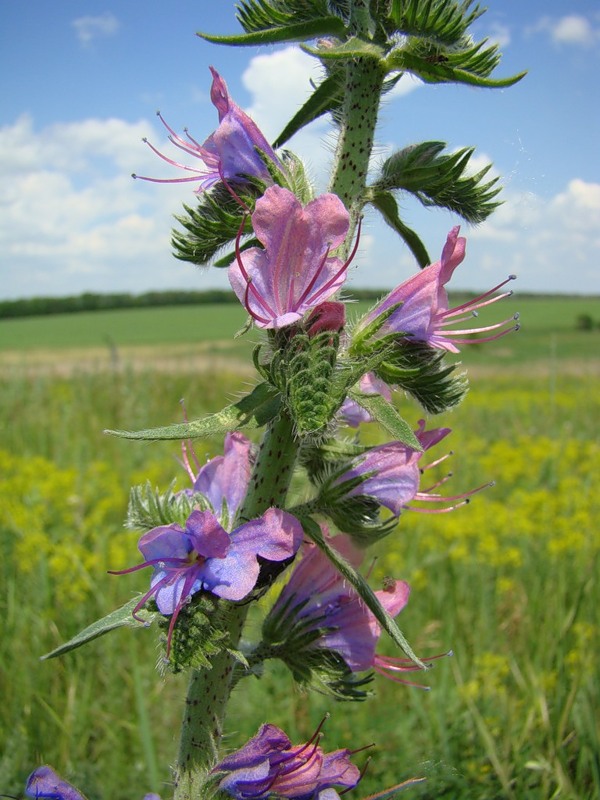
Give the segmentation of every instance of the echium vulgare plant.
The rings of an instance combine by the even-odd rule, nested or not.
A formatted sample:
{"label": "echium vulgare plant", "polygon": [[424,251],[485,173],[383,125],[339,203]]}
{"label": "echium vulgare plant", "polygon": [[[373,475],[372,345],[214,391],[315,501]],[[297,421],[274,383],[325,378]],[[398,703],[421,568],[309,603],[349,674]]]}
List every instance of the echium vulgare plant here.
{"label": "echium vulgare plant", "polygon": [[[406,72],[429,84],[457,83],[478,87],[507,87],[523,77],[492,78],[501,57],[495,44],[474,40],[468,31],[484,10],[469,0],[240,0],[237,17],[244,32],[230,36],[199,35],[215,44],[238,46],[296,42],[321,65],[321,80],[273,144],[230,97],[224,78],[212,68],[211,98],[219,118],[214,133],[201,144],[189,134],[179,136],[161,116],[174,149],[172,156],[149,146],[173,167],[173,177],[162,182],[190,181],[196,200],[185,206],[172,240],[177,258],[227,269],[230,283],[260,341],[254,352],[257,385],[240,400],[205,418],[138,432],[110,431],[127,439],[180,439],[190,487],[161,493],[148,485],[132,488],[127,525],[140,531],[141,561],[120,573],[149,569],[149,589],[48,655],[57,656],[119,626],[158,627],[163,669],[189,672],[189,684],[170,796],[182,800],[230,796],[239,800],[276,798],[333,800],[360,783],[359,750],[323,750],[320,728],[308,742],[294,744],[283,731],[264,720],[257,721],[257,734],[235,752],[223,752],[222,740],[229,696],[239,682],[259,674],[268,660],[281,659],[295,682],[338,699],[363,700],[375,674],[405,683],[404,673],[423,671],[438,654],[417,657],[394,621],[399,612],[410,613],[408,584],[391,578],[375,592],[359,568],[368,546],[395,532],[405,509],[443,512],[461,507],[480,486],[460,495],[446,494],[422,476],[445,457],[428,453],[451,433],[412,415],[416,403],[425,415],[443,412],[463,400],[468,380],[448,358],[471,341],[487,342],[517,329],[516,316],[473,324],[478,312],[511,293],[497,291],[507,280],[475,299],[451,309],[445,287],[465,257],[466,242],[456,225],[450,230],[438,261],[432,262],[420,237],[401,218],[398,196],[408,192],[426,206],[445,208],[472,225],[486,219],[498,204],[499,187],[486,169],[470,171],[471,147],[449,152],[441,140],[410,144],[394,152],[373,171],[370,166],[381,99]],[[415,272],[354,324],[348,324],[341,291],[360,241],[360,219],[374,208],[415,256]],[[282,146],[300,129],[327,113],[337,141],[327,192],[317,195],[298,157]],[[25,790],[27,797],[74,799],[84,796],[45,764],[32,772]],[[192,439],[222,434],[225,452],[201,466],[195,456]],[[390,441],[370,448],[347,428],[378,422]],[[261,640],[252,642],[244,626],[250,606],[265,597]],[[378,640],[384,633],[398,646],[398,656],[377,655]],[[385,797],[413,785],[415,778],[381,792]],[[304,490],[289,492],[293,475]],[[407,420],[398,406],[408,397]],[[264,597],[276,580],[281,588]]]}

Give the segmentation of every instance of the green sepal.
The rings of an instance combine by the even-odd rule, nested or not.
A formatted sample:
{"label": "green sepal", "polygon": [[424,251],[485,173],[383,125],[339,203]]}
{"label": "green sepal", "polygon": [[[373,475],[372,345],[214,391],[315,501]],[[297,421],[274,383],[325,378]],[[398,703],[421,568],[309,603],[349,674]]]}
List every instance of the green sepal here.
{"label": "green sepal", "polygon": [[415,664],[424,670],[429,669],[416,655],[393,619],[380,603],[373,591],[365,580],[343,556],[329,545],[323,534],[319,525],[310,517],[306,517],[301,520],[305,532],[310,538],[326,555],[342,575],[355,589],[379,623],[392,639]]}
{"label": "green sepal", "polygon": [[485,41],[468,50],[453,53],[449,51],[429,54],[423,56],[412,53],[403,48],[394,49],[386,58],[383,64],[387,72],[405,71],[416,75],[427,83],[460,83],[485,88],[504,88],[514,85],[524,77],[526,72],[502,79],[492,79],[487,77],[497,65],[500,59],[496,46],[480,51]]}
{"label": "green sepal", "polygon": [[363,408],[387,430],[394,439],[419,452],[424,451],[413,430],[392,405],[380,395],[370,394],[364,394],[359,391],[351,390],[348,395]]}
{"label": "green sepal", "polygon": [[398,233],[410,250],[418,263],[419,267],[423,268],[431,263],[427,249],[416,232],[404,224],[399,217],[398,206],[397,202],[392,193],[388,191],[381,191],[374,189],[369,190],[367,199],[381,214],[385,222],[394,230]]}
{"label": "green sepal", "polygon": [[111,631],[121,627],[140,628],[146,628],[159,616],[159,612],[154,612],[143,608],[136,612],[142,621],[135,619],[132,615],[133,610],[139,601],[139,598],[134,598],[123,606],[88,626],[68,641],[41,657],[41,660],[45,660],[63,655],[86,644],[91,641]]}
{"label": "green sepal", "polygon": [[385,49],[381,46],[370,41],[357,37],[350,37],[344,42],[325,47],[319,46],[315,47],[308,45],[301,45],[301,49],[309,54],[325,61],[332,60],[362,58],[368,58],[375,59],[379,61],[385,57]]}
{"label": "green sepal", "polygon": [[184,528],[188,517],[194,509],[204,510],[210,507],[204,496],[198,493],[190,494],[174,491],[175,480],[166,492],[162,492],[148,482],[131,488],[126,521],[126,527],[135,530],[146,531],[159,526],[177,524]]}
{"label": "green sepal", "polygon": [[400,387],[413,396],[427,412],[437,414],[449,410],[462,401],[468,389],[468,383],[464,372],[453,375],[458,365],[444,363],[445,351],[432,348],[423,342],[411,341],[407,339],[399,339],[397,346],[388,351],[388,356],[379,363],[374,371],[386,383]]}
{"label": "green sepal", "polygon": [[279,147],[289,140],[292,136],[308,124],[337,107],[343,95],[343,76],[335,73],[325,78],[316,88],[314,92],[288,123],[273,143],[274,148]]}
{"label": "green sepal", "polygon": [[303,41],[323,36],[343,37],[346,33],[346,28],[342,20],[333,16],[326,16],[295,23],[289,23],[237,35],[214,35],[197,32],[199,37],[212,43],[233,46],[252,46],[288,42]]}
{"label": "green sepal", "polygon": [[[383,190],[403,190],[411,193],[426,207],[442,207],[454,211],[471,223],[481,223],[501,204],[493,199],[500,193],[500,187],[496,186],[497,178],[483,182],[491,167],[491,163],[473,175],[466,174],[474,148],[463,148],[451,154],[443,154],[446,142],[428,141],[406,147],[390,156],[382,165],[379,176],[371,188],[375,195]],[[388,194],[387,207],[393,213]]]}
{"label": "green sepal", "polygon": [[276,417],[281,407],[281,398],[278,391],[264,381],[255,387],[252,392],[237,402],[226,407],[219,412],[200,419],[168,426],[136,431],[114,430],[104,430],[106,434],[134,440],[180,440],[201,438],[230,432],[243,428],[257,428],[262,427]]}
{"label": "green sepal", "polygon": [[[175,257],[199,266],[204,266],[214,259],[219,251],[235,239],[242,228],[242,235],[253,234],[250,218],[243,219],[247,212],[231,195],[220,182],[210,189],[199,194],[196,207],[184,204],[184,213],[174,217],[184,230],[173,229],[171,241]],[[236,191],[247,207],[253,210],[256,199],[264,193],[264,185],[247,183],[236,185]]]}
{"label": "green sepal", "polygon": [[[249,666],[246,657],[239,649],[230,647],[230,633],[227,627],[227,611],[235,605],[207,592],[200,591],[194,594],[189,602],[181,608],[171,638],[171,648],[168,661],[163,662],[170,672],[176,674],[187,669],[212,669],[212,661],[220,652],[225,651],[245,668]],[[171,616],[158,615],[158,626],[165,634],[168,630],[171,622]]]}

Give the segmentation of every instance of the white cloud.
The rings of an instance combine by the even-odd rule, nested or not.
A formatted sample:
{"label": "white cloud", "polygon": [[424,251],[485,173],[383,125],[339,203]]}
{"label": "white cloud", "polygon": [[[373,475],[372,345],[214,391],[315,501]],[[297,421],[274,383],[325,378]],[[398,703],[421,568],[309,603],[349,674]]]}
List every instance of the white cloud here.
{"label": "white cloud", "polygon": [[542,17],[533,28],[533,32],[541,31],[548,33],[552,41],[557,44],[562,45],[591,47],[600,40],[600,28],[596,26],[586,17],[576,14],[570,14],[557,19],[547,16]]}
{"label": "white cloud", "polygon": [[90,46],[94,39],[113,35],[119,30],[119,22],[115,16],[109,12],[96,16],[84,16],[73,20],[71,24],[75,30],[78,39],[81,45],[85,47]]}
{"label": "white cloud", "polygon": [[130,123],[117,119],[89,119],[74,123],[58,124],[37,131],[30,117],[23,117],[0,130],[0,175],[5,188],[0,203],[0,241],[3,253],[2,294],[7,297],[49,294],[74,294],[84,291],[144,291],[150,288],[180,286],[194,280],[193,270],[170,266],[170,231],[173,225],[173,214],[180,211],[182,198],[189,202],[192,196],[190,185],[161,187],[132,180],[130,176],[132,166],[143,174],[156,175],[161,163],[139,139],[151,131],[149,122]]}
{"label": "white cloud", "polygon": [[392,99],[404,96],[423,86],[423,81],[417,77],[409,73],[405,73],[394,87],[385,97],[385,99]]}

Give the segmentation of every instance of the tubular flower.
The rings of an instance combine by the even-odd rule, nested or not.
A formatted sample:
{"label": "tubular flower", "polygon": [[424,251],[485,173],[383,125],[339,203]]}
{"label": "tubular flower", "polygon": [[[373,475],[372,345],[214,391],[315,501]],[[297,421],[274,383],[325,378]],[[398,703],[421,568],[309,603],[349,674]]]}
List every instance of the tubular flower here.
{"label": "tubular flower", "polygon": [[26,796],[33,798],[48,798],[48,800],[85,800],[84,796],[70,784],[58,776],[56,772],[49,766],[45,765],[39,767],[31,773],[27,781],[25,792]]}
{"label": "tubular flower", "polygon": [[[51,800],[85,800],[84,796],[70,784],[62,779],[50,766],[41,766],[32,772],[28,779],[25,790],[26,797]],[[160,800],[160,796],[155,793],[149,793],[144,796],[144,800]]]}
{"label": "tubular flower", "polygon": [[425,451],[438,443],[452,431],[448,428],[441,428],[424,431],[425,422],[421,419],[416,435],[423,448],[423,452],[416,451],[401,442],[395,441],[371,448],[365,453],[355,458],[353,464],[335,480],[334,485],[342,488],[345,482],[360,480],[348,493],[349,497],[364,496],[371,497],[391,511],[395,516],[399,516],[408,503],[419,495],[419,483],[422,471],[419,462]]}
{"label": "tubular flower", "polygon": [[276,796],[304,800],[326,796],[320,794],[335,786],[351,789],[360,781],[360,770],[348,759],[352,752],[346,749],[325,753],[319,746],[319,730],[307,744],[294,746],[282,730],[271,724],[261,725],[258,733],[242,747],[218,763],[212,771],[228,773],[218,787],[238,800],[261,800],[270,796]]}
{"label": "tubular flower", "polygon": [[304,314],[334,294],[344,283],[348,267],[354,253],[346,263],[329,254],[343,243],[349,229],[349,215],[341,200],[335,194],[324,194],[313,200],[304,207],[292,192],[279,186],[271,186],[257,202],[252,217],[253,230],[265,249],[255,247],[241,252],[239,246],[239,236],[236,246],[236,259],[229,268],[228,275],[230,283],[235,293],[259,328],[277,329],[298,322]]}
{"label": "tubular flower", "polygon": [[173,615],[169,626],[167,653],[170,647],[171,636],[181,609],[197,591],[203,590],[230,601],[241,601],[252,591],[258,579],[260,567],[258,557],[273,562],[284,561],[296,554],[302,539],[302,527],[295,517],[277,508],[270,508],[260,517],[243,524],[228,534],[211,511],[193,510],[183,528],[177,524],[157,527],[142,536],[138,546],[145,560],[142,564],[111,574],[126,574],[150,566],[154,567],[150,590],[144,594],[133,610],[134,617],[150,597],[154,597],[160,612],[165,615]]}
{"label": "tubular flower", "polygon": [[[510,275],[506,280],[474,299],[451,309],[445,287],[457,266],[464,260],[466,239],[458,236],[460,229],[458,225],[449,232],[440,260],[428,266],[393,290],[362,319],[355,330],[355,335],[359,338],[362,331],[387,312],[389,316],[377,331],[377,339],[394,333],[427,343],[431,347],[457,353],[461,344],[491,341],[519,327],[515,324],[518,314],[498,323],[483,327],[468,327],[450,330],[449,326],[464,322],[477,315],[478,309],[511,295],[512,290],[498,295],[492,294],[517,276]],[[483,334],[498,330],[496,334],[469,339],[470,334]]]}
{"label": "tubular flower", "polygon": [[220,126],[207,138],[204,144],[200,144],[185,131],[186,139],[174,132],[158,112],[159,118],[169,133],[169,140],[178,148],[188,155],[200,160],[204,166],[199,168],[186,165],[171,159],[160,152],[145,139],[146,144],[161,158],[168,163],[191,174],[190,176],[170,179],[157,179],[134,175],[148,181],[166,183],[199,182],[196,194],[209,188],[219,181],[232,182],[243,180],[244,176],[256,177],[265,182],[272,183],[269,173],[258,151],[262,151],[276,165],[281,166],[280,162],[269,144],[255,123],[231,100],[225,82],[214,68],[210,67],[213,78],[211,90],[211,100],[218,112]]}
{"label": "tubular flower", "polygon": [[[352,672],[359,672],[373,668],[375,661],[375,649],[381,634],[381,628],[374,616],[355,590],[316,545],[308,544],[303,546],[303,556],[295,565],[289,580],[282,590],[268,617],[273,618],[281,617],[280,628],[301,626],[304,633],[312,630],[321,634],[309,646],[338,652]],[[386,588],[374,593],[383,607],[394,618],[408,602],[410,587],[403,581],[390,581]],[[337,536],[331,542],[354,566],[358,566],[362,558],[360,551],[344,536]]]}
{"label": "tubular flower", "polygon": [[189,442],[183,443],[183,463],[193,483],[193,488],[189,493],[200,493],[207,499],[222,525],[227,529],[233,521],[246,494],[252,470],[252,456],[253,446],[249,439],[239,432],[226,434],[224,442],[224,454],[211,459],[201,467]]}
{"label": "tubular flower", "polygon": [[[398,673],[418,671],[422,668],[407,658],[379,656],[375,651],[382,631],[379,623],[358,594],[316,545],[303,545],[303,556],[295,565],[288,582],[283,589],[267,619],[277,619],[278,636],[286,629],[300,628],[304,634],[314,631],[317,636],[308,647],[334,651],[340,655],[351,672],[360,672],[371,669],[397,682],[415,685],[398,677]],[[388,580],[383,589],[374,593],[384,609],[393,617],[401,612],[408,602],[410,591],[409,585],[403,581]],[[358,566],[363,554],[344,536],[338,536],[331,542],[354,566]],[[426,664],[450,653],[446,653],[422,659]]]}
{"label": "tubular flower", "polygon": [[[487,483],[459,495],[445,496],[435,491],[451,477],[451,473],[426,489],[419,488],[421,478],[425,471],[442,463],[451,453],[445,455],[424,466],[419,463],[424,453],[451,433],[450,428],[425,429],[425,420],[421,419],[415,434],[424,451],[419,452],[398,441],[374,447],[354,459],[353,464],[332,482],[338,496],[344,491],[344,484],[352,485],[345,497],[368,497],[374,499],[378,504],[387,508],[397,517],[405,509],[422,512],[437,513],[450,511],[468,502],[470,496],[494,484]],[[427,508],[410,505],[411,501],[439,504],[451,503],[437,508]]]}

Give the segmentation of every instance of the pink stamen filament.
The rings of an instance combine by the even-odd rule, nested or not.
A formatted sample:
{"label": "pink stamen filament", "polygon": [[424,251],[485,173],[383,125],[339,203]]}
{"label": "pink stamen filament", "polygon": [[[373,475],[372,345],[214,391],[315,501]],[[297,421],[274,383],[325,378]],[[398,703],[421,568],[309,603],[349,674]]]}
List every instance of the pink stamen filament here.
{"label": "pink stamen filament", "polygon": [[[362,218],[359,219],[356,239],[352,250],[347,260],[333,277],[322,286],[315,295],[311,296],[308,302],[312,305],[316,303],[319,297],[326,293],[329,288],[338,280],[340,276],[346,272],[357,252],[360,240]],[[309,285],[301,297],[297,302],[296,309],[300,306],[300,304],[306,301],[309,293],[312,289],[321,271],[325,265],[329,251],[329,246],[324,258]]]}
{"label": "pink stamen filament", "polygon": [[484,293],[444,313],[445,317],[453,316],[467,309],[475,309],[499,300],[511,295],[513,292],[508,292],[498,296],[485,303],[479,303],[479,301],[483,300],[491,295],[509,282],[516,279],[516,275],[509,275],[507,279],[497,285]]}
{"label": "pink stamen filament", "polygon": [[[188,165],[183,164],[172,159],[166,156],[162,153],[150,142],[146,139],[143,139],[144,143],[157,155],[163,160],[171,165],[184,170],[188,171],[193,172],[197,175],[204,175],[207,173],[202,171]],[[178,179],[181,180],[190,180],[190,178],[186,179]]]}
{"label": "pink stamen filament", "polygon": [[[486,332],[498,329],[518,319],[518,315],[513,315],[515,316],[506,319],[501,322],[492,325],[473,328],[446,331],[443,333],[444,337],[450,337]],[[514,331],[514,325],[511,326],[506,332]]]}
{"label": "pink stamen filament", "polygon": [[[267,323],[278,316],[254,286],[241,258],[240,241],[246,219],[244,218],[239,228],[235,243],[235,253],[238,266],[243,277],[246,282],[246,289],[244,299],[244,305],[251,316],[258,322]],[[251,290],[255,299],[259,304],[270,316],[270,318],[262,317],[251,309],[249,299],[249,294]]]}
{"label": "pink stamen filament", "polygon": [[440,457],[436,460],[431,462],[424,466],[420,468],[422,473],[426,470],[430,469],[437,466],[446,460],[453,455],[452,450],[446,454]]}

